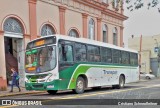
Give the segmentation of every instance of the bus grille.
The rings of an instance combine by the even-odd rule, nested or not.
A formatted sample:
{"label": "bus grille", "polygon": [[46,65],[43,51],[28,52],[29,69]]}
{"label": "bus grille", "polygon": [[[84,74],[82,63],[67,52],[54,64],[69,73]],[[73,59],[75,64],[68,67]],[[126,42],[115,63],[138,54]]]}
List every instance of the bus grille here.
{"label": "bus grille", "polygon": [[35,84],[31,86],[35,87],[33,88],[43,88],[43,84]]}

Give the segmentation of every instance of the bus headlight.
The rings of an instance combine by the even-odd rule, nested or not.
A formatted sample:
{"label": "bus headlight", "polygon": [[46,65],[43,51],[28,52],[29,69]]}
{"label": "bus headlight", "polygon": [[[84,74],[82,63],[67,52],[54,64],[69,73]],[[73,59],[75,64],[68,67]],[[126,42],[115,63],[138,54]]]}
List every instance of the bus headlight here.
{"label": "bus headlight", "polygon": [[28,79],[24,82],[29,83],[30,81]]}
{"label": "bus headlight", "polygon": [[52,77],[54,75],[49,76],[49,78],[47,80],[47,82],[50,82],[54,80]]}
{"label": "bus headlight", "polygon": [[26,77],[25,78],[25,82],[27,83],[31,82],[28,80],[31,80]]}

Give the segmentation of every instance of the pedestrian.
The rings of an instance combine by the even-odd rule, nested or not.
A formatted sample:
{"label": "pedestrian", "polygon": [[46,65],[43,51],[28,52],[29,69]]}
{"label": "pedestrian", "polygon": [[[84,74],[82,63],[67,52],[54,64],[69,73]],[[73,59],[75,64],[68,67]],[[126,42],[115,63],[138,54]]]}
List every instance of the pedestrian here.
{"label": "pedestrian", "polygon": [[9,92],[13,92],[13,87],[15,84],[18,88],[20,93],[21,90],[19,86],[19,76],[15,69],[13,68],[11,68],[12,76],[11,74],[12,78],[11,91]]}

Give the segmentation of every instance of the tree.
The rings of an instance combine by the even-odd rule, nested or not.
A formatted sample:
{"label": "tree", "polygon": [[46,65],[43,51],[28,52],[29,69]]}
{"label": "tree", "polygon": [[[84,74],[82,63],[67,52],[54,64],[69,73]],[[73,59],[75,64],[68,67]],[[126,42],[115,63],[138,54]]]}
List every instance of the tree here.
{"label": "tree", "polygon": [[160,13],[160,7],[158,7],[158,5],[160,1],[160,0],[119,0],[120,3],[120,1],[127,4],[127,9],[131,11],[137,10],[141,8],[145,7],[145,4],[148,10],[151,8],[157,8],[159,13]]}

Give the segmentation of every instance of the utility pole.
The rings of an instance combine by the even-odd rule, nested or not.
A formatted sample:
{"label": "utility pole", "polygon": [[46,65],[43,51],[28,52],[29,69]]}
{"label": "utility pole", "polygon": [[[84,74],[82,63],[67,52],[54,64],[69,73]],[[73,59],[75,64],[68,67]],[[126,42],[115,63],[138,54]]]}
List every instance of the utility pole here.
{"label": "utility pole", "polygon": [[157,55],[158,68],[157,73],[157,77],[160,77],[160,50],[159,43],[158,45],[157,39],[154,39],[156,42],[158,48]]}
{"label": "utility pole", "polygon": [[158,52],[157,56],[158,66],[157,77],[160,77],[160,47],[158,45]]}
{"label": "utility pole", "polygon": [[140,39],[140,43],[139,56],[139,80],[140,78],[141,66],[141,57],[142,45],[142,35],[141,35]]}

